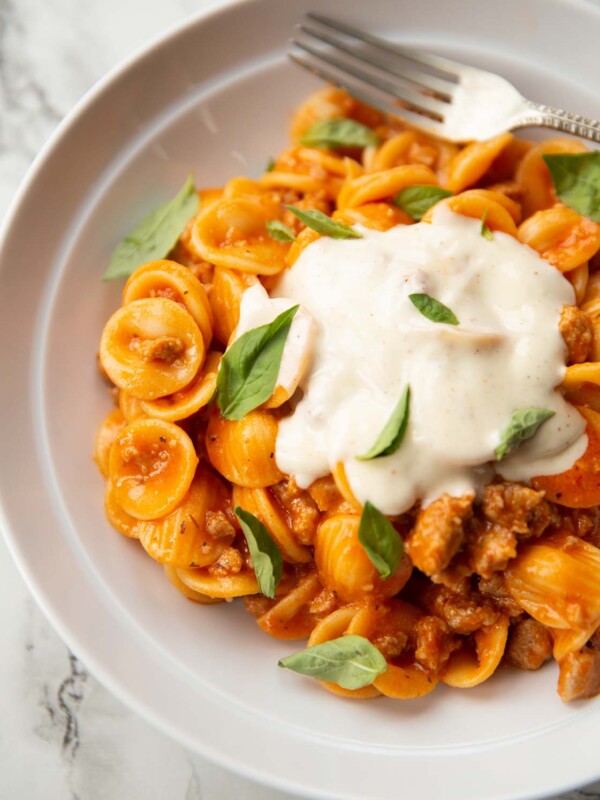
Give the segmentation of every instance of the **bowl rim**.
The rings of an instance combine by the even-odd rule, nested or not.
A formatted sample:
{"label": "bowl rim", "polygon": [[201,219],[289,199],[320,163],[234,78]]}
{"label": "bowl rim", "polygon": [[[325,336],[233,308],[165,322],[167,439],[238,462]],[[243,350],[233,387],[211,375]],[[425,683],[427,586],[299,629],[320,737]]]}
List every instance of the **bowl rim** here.
{"label": "bowl rim", "polygon": [[[17,546],[15,532],[6,512],[3,495],[0,491],[0,528],[12,557],[36,602],[65,643],[79,656],[99,682],[129,708],[156,728],[193,751],[198,752],[230,770],[287,792],[300,791],[304,797],[313,797],[317,800],[327,797],[340,798],[345,796],[291,784],[259,768],[253,768],[236,761],[225,753],[206,742],[201,751],[197,742],[142,701],[113,675],[111,669],[103,665],[62,619],[55,606],[38,585],[33,571],[21,555]],[[11,230],[29,190],[46,164],[50,161],[59,142],[96,101],[144,61],[161,49],[171,47],[172,43],[191,28],[228,14],[235,8],[253,4],[253,0],[212,0],[209,6],[184,18],[137,48],[128,56],[122,59],[88,90],[59,123],[27,170],[0,225],[0,269],[3,251]],[[551,0],[556,5],[585,9],[600,18],[600,6],[591,0]],[[580,780],[572,780],[558,787],[557,791],[567,791],[580,785]],[[547,796],[546,792],[531,792],[522,796],[522,800],[533,800]],[[600,776],[600,768],[590,780]]]}

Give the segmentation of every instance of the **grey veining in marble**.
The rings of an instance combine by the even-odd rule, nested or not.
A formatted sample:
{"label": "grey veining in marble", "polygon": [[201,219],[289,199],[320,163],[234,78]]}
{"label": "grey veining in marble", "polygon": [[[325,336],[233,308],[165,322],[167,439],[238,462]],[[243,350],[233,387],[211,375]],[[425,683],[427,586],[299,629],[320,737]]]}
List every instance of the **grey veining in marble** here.
{"label": "grey veining in marble", "polygon": [[[108,693],[63,645],[29,595],[10,558],[4,543],[0,543],[0,797],[15,800],[210,800],[293,800],[292,796],[253,784],[197,757],[149,726]],[[168,3],[135,0],[0,0],[0,218],[5,213],[11,198],[32,159],[66,113],[99,77],[150,38],[207,4],[201,0],[172,0]],[[569,800],[600,799],[600,784],[571,794]]]}

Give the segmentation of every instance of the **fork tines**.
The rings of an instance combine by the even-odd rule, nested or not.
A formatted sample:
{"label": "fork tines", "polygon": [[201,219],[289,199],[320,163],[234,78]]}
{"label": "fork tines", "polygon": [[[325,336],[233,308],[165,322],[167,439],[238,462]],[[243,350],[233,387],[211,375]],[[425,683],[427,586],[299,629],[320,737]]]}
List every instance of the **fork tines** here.
{"label": "fork tines", "polygon": [[309,14],[305,22],[297,26],[292,42],[300,52],[289,53],[294,61],[323,79],[341,87],[357,98],[390,114],[400,114],[406,120],[438,134],[458,79],[458,75],[452,61],[436,56],[408,49],[363,32],[349,25],[315,14]]}

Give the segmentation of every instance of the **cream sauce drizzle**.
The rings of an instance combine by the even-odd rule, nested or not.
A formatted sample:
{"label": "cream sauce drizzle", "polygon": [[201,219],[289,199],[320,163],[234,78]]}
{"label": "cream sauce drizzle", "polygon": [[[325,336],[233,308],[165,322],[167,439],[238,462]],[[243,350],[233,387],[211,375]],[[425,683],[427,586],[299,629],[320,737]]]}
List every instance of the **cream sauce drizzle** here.
{"label": "cream sauce drizzle", "polygon": [[[557,326],[563,305],[574,303],[573,288],[557,269],[510,236],[496,232],[492,242],[481,236],[481,222],[454,214],[444,207],[437,210],[432,224],[421,223],[380,232],[359,228],[364,238],[342,241],[323,237],[307,247],[291,270],[284,274],[271,298],[249,289],[242,301],[240,329],[247,329],[250,317],[268,322],[295,302],[313,319],[315,331],[300,355],[294,336],[284,351],[280,375],[294,372],[290,362],[302,358],[306,368],[299,383],[304,393],[291,415],[281,420],[275,449],[278,466],[305,487],[343,462],[352,491],[361,502],[372,501],[384,514],[402,513],[420,499],[425,505],[446,492],[455,495],[477,491],[497,473],[510,480],[528,481],[533,476],[567,470],[586,449],[585,421],[557,390],[565,371],[565,346]],[[533,438],[501,463],[494,463],[494,451],[514,410],[530,405],[555,411]],[[410,420],[403,444],[395,454],[365,462],[355,459],[370,448],[384,426],[408,383],[412,394]],[[461,323],[457,326],[435,323],[422,316],[407,297],[412,293],[427,293],[451,308]]]}

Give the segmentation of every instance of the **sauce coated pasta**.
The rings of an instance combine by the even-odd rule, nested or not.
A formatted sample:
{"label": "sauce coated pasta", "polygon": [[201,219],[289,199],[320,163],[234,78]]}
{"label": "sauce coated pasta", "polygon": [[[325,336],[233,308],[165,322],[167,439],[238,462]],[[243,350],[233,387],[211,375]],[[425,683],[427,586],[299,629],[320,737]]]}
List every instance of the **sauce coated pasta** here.
{"label": "sauce coated pasta", "polygon": [[562,138],[533,144],[506,134],[460,147],[427,136],[360,103],[338,89],[326,88],[309,97],[292,117],[292,142],[257,179],[234,177],[223,187],[198,190],[199,206],[171,252],[130,270],[119,309],[108,319],[100,340],[100,363],[118,401],[97,430],[94,457],[106,483],[105,504],[109,523],[163,565],[168,579],[186,598],[205,606],[239,597],[264,633],[283,640],[308,640],[279,664],[318,680],[325,689],[343,697],[411,699],[428,695],[440,682],[456,688],[476,687],[504,665],[535,671],[554,658],[559,668],[558,693],[566,701],[600,694],[600,223],[567,204],[549,169],[551,157],[579,158],[584,146]]}

